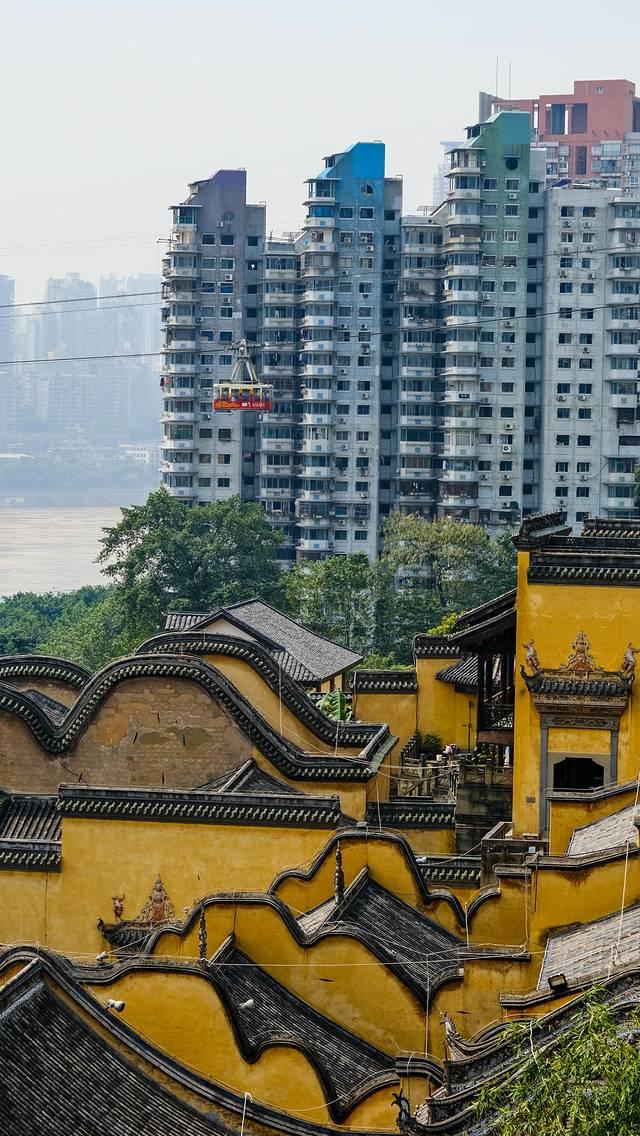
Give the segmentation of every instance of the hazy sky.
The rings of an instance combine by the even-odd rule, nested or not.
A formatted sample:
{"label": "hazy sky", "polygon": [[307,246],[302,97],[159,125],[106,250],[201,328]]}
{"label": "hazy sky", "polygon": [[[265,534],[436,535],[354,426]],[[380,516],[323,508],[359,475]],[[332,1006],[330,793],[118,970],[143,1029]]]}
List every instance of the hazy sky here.
{"label": "hazy sky", "polygon": [[640,84],[640,5],[626,0],[540,0],[534,5],[495,0],[491,3],[357,0],[107,0],[3,0],[2,11],[3,176],[0,182],[0,271],[17,277],[20,300],[39,298],[46,277],[77,269],[93,280],[102,272],[157,271],[160,249],[155,240],[167,231],[169,205],[185,196],[187,182],[210,175],[219,167],[247,167],[250,199],[268,201],[268,225],[275,233],[296,226],[302,214],[303,180],[320,170],[323,156],[358,140],[383,139],[387,144],[387,171],[405,176],[405,209],[428,202],[441,139],[454,138],[477,116],[477,90],[494,88],[496,56],[500,58],[500,93],[507,93],[508,60],[512,62],[512,96],[571,90],[575,78],[627,78]]}

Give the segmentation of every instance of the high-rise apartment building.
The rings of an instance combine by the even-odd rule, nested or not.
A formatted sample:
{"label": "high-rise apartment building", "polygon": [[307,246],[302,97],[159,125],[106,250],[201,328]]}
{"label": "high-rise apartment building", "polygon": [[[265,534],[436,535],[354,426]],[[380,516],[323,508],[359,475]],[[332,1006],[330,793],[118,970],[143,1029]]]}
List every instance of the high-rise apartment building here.
{"label": "high-rise apartment building", "polygon": [[[12,306],[15,301],[15,279],[6,275],[0,275],[0,360],[6,362],[15,359],[15,320]],[[17,415],[17,399],[16,384],[18,380],[15,369],[8,366],[1,366],[1,377],[3,394],[2,401],[2,413],[0,417],[0,439],[6,440],[15,432]]]}
{"label": "high-rise apartment building", "polygon": [[547,148],[547,176],[550,181],[566,178],[592,178],[615,187],[635,189],[640,187],[640,98],[636,96],[635,84],[625,79],[577,81],[572,94],[541,95],[536,99],[492,99],[492,110],[525,110],[530,117],[534,140]]}
{"label": "high-rise apartment building", "polygon": [[[323,171],[307,181],[306,216],[300,233],[264,240],[264,206],[247,206],[245,174],[225,171],[193,186],[189,200],[174,208],[174,226],[164,268],[165,323],[163,481],[170,491],[192,504],[237,495],[262,502],[269,521],[283,534],[282,563],[359,550],[375,558],[385,516],[394,508],[484,525],[493,534],[507,530],[525,514],[562,503],[576,525],[587,511],[622,516],[632,508],[634,469],[640,454],[640,423],[637,397],[640,300],[640,194],[595,181],[547,189],[547,146],[532,142],[529,110],[505,110],[471,127],[447,155],[447,197],[434,212],[402,217],[401,181],[385,177],[383,144],[363,142],[326,159]],[[230,377],[236,343],[246,338],[259,374],[275,389],[271,411],[212,411],[213,382]]]}

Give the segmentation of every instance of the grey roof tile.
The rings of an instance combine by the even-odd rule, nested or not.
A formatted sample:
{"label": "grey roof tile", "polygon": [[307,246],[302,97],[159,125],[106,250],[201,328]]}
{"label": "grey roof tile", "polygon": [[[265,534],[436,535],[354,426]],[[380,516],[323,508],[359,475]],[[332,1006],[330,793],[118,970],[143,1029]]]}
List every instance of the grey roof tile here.
{"label": "grey roof tile", "polygon": [[563,974],[570,983],[606,975],[612,967],[636,964],[640,961],[640,904],[626,909],[621,917],[618,913],[549,938],[538,981],[538,989],[547,986],[550,975]]}
{"label": "grey roof tile", "polygon": [[210,613],[170,612],[166,615],[165,631],[201,630],[214,619],[227,617],[248,632],[265,641],[285,672],[298,681],[305,682],[321,682],[360,662],[362,656],[317,634],[262,600],[252,599]]}
{"label": "grey roof tile", "polygon": [[0,841],[13,841],[18,840],[51,842],[61,840],[61,830],[60,817],[56,807],[56,797],[15,794],[0,800]]}
{"label": "grey roof tile", "polygon": [[634,825],[635,805],[630,805],[602,819],[574,831],[567,852],[568,857],[575,857],[603,851],[625,844],[628,837],[632,837],[635,843],[637,836],[637,831]]}

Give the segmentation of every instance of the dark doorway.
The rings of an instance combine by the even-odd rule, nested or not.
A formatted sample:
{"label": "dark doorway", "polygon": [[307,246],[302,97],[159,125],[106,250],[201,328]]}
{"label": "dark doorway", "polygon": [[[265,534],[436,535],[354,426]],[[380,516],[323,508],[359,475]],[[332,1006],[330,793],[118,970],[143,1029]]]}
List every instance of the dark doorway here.
{"label": "dark doorway", "polygon": [[588,758],[576,757],[567,757],[553,767],[553,790],[590,790],[602,787],[604,782],[604,769],[602,765]]}

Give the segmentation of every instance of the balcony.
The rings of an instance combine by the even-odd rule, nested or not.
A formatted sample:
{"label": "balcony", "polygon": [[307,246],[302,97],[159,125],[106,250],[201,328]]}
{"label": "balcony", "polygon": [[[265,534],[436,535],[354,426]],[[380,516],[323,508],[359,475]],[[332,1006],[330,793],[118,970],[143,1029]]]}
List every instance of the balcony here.
{"label": "balcony", "polygon": [[320,479],[316,477],[316,480],[327,480],[327,486],[321,490],[308,490],[302,489],[298,490],[296,496],[300,501],[309,502],[317,501],[320,502],[326,502],[331,500],[333,495],[329,483],[329,479]]}
{"label": "balcony", "polygon": [[332,440],[328,439],[306,439],[299,443],[299,450],[301,454],[332,454],[336,448],[335,444]]}
{"label": "balcony", "polygon": [[439,451],[443,457],[449,458],[464,457],[475,457],[476,453],[476,441],[460,444],[453,441],[443,443]]}
{"label": "balcony", "polygon": [[164,437],[162,441],[162,452],[171,450],[192,451],[197,447],[197,442],[193,439],[175,439],[168,437]]}
{"label": "balcony", "polygon": [[180,267],[164,264],[162,268],[162,273],[163,279],[168,280],[184,279],[187,280],[198,280],[199,276],[199,271],[198,266]]}
{"label": "balcony", "polygon": [[277,330],[284,329],[290,329],[295,327],[297,322],[296,317],[292,315],[290,316],[265,317],[263,321],[263,326],[265,330],[273,329]]}
{"label": "balcony", "polygon": [[457,430],[465,429],[470,430],[475,430],[479,422],[475,416],[456,417],[444,417],[441,422],[443,428]]}
{"label": "balcony", "polygon": [[434,449],[434,442],[415,443],[417,442],[400,441],[398,444],[399,453],[403,455],[428,455],[433,453]]}
{"label": "balcony", "polygon": [[463,316],[451,314],[445,314],[445,325],[448,327],[471,327],[478,326],[480,321],[478,315],[471,315]]}
{"label": "balcony", "polygon": [[[195,386],[177,386],[173,384],[165,385],[163,383],[163,398],[194,398],[196,394]],[[210,399],[212,396],[210,392]]]}
{"label": "balcony", "polygon": [[298,277],[298,268],[281,269],[271,268],[265,268],[264,273],[264,277],[265,281],[295,282]]}
{"label": "balcony", "polygon": [[260,497],[267,500],[281,499],[283,498],[290,499],[294,496],[292,487],[285,488],[281,487],[272,488],[261,486],[260,491]]}
{"label": "balcony", "polygon": [[478,473],[472,470],[456,470],[452,469],[440,471],[437,476],[440,482],[451,483],[466,483],[464,482],[474,483],[478,483]]}
{"label": "balcony", "polygon": [[[459,378],[473,380],[477,380],[477,366],[473,364],[467,365],[447,365],[442,373],[442,377],[447,378]],[[449,395],[459,393],[463,399],[470,397],[468,392],[458,392],[444,391],[444,397],[445,401],[449,401]]]}
{"label": "balcony", "polygon": [[320,195],[317,194],[312,183],[309,189],[309,194],[303,203],[306,206],[317,204],[335,204],[336,201],[335,190],[328,179],[327,182],[323,182],[323,190],[328,190]]}
{"label": "balcony", "polygon": [[333,551],[334,545],[333,540],[325,539],[315,539],[301,538],[296,543],[296,548],[302,551],[324,551],[326,552]]}
{"label": "balcony", "polygon": [[325,315],[304,315],[301,322],[303,327],[316,328],[323,328],[334,329],[334,317],[329,313]]}
{"label": "balcony", "polygon": [[632,394],[611,394],[608,400],[608,405],[614,408],[623,408],[636,407],[638,403],[638,395],[634,393]]}
{"label": "balcony", "polygon": [[196,499],[197,495],[196,489],[192,487],[175,487],[165,486],[173,497],[184,499]]}
{"label": "balcony", "polygon": [[332,290],[316,290],[307,288],[302,294],[301,298],[303,303],[313,303],[317,302],[324,303],[333,303],[335,299],[335,292]]}
{"label": "balcony", "polygon": [[603,475],[603,482],[606,484],[626,485],[631,487],[632,494],[635,483],[635,474],[632,472],[605,472]]}
{"label": "balcony", "polygon": [[200,318],[195,315],[185,316],[168,315],[163,322],[164,326],[168,328],[187,327],[193,327],[200,322]]}
{"label": "balcony", "polygon": [[162,416],[162,421],[168,423],[172,422],[193,423],[196,421],[196,411],[185,411],[181,412],[164,410]]}
{"label": "balcony", "polygon": [[188,460],[177,462],[163,460],[160,464],[160,468],[161,472],[174,473],[193,473],[193,464],[192,460]]}
{"label": "balcony", "polygon": [[436,374],[434,367],[420,367],[406,365],[408,366],[401,366],[400,371],[401,378],[434,378]]}
{"label": "balcony", "polygon": [[297,520],[297,524],[301,527],[328,527],[334,524],[334,520],[326,514],[316,513],[311,512],[307,514],[302,513]]}
{"label": "balcony", "polygon": [[400,391],[399,398],[400,403],[413,403],[418,404],[423,403],[430,407],[436,401],[436,397],[432,391]]}
{"label": "balcony", "polygon": [[304,464],[309,458],[299,454],[298,458],[299,464],[293,468],[296,476],[310,479],[319,478],[324,480],[333,477],[334,473],[329,465],[318,466],[313,464]]}
{"label": "balcony", "polygon": [[317,230],[322,229],[330,229],[335,228],[337,222],[335,217],[304,217],[302,224],[303,231]]}
{"label": "balcony", "polygon": [[294,443],[293,439],[271,438],[261,437],[260,444],[260,448],[262,452],[269,453],[278,452],[291,453],[294,447]]}
{"label": "balcony", "polygon": [[168,375],[193,375],[197,374],[199,369],[196,364],[176,364],[168,361],[162,365],[161,370],[162,373]]}
{"label": "balcony", "polygon": [[199,302],[200,298],[200,293],[194,287],[182,287],[178,285],[177,281],[171,281],[163,280],[162,289],[162,298],[163,302]]}
{"label": "balcony", "polygon": [[479,265],[467,265],[447,264],[444,269],[444,274],[446,278],[459,277],[464,277],[477,279],[480,271]]}
{"label": "balcony", "polygon": [[425,414],[421,416],[404,414],[400,413],[400,427],[406,427],[433,426],[440,422],[431,414],[427,413],[427,408],[425,408]]}

